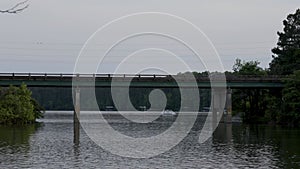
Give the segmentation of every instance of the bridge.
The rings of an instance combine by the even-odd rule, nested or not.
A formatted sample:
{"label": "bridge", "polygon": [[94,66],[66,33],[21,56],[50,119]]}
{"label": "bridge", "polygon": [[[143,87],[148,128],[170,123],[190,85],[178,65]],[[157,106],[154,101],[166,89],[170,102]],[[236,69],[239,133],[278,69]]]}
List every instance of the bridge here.
{"label": "bridge", "polygon": [[[114,80],[114,87],[126,87],[130,81],[130,87],[141,88],[178,88],[178,82],[180,82],[180,87],[190,88],[191,87],[195,87],[195,81],[188,78],[185,74],[173,75],[142,74],[60,74],[38,73],[0,73],[0,86],[4,87],[11,85],[18,86],[24,83],[29,87],[63,87],[72,88],[74,79],[76,83],[80,87],[91,87],[91,83],[95,87],[111,87],[112,80]],[[223,119],[224,122],[231,122],[232,103],[231,102],[232,89],[253,89],[257,88],[278,89],[282,89],[284,86],[281,76],[272,76],[268,75],[260,76],[246,76],[226,75],[226,88],[227,86],[226,98],[222,98],[222,93],[218,92],[213,92],[212,99],[211,112],[213,112],[213,120],[216,121],[217,112],[223,112],[224,108],[220,107],[222,100],[226,100],[225,107],[227,111],[226,119]],[[224,79],[221,78],[218,82],[218,76],[212,77],[215,78],[214,83],[211,84],[210,77],[202,75],[196,75],[195,78],[198,88],[213,88],[224,87]],[[80,126],[78,118],[80,114],[80,89],[75,89],[74,121],[74,142],[78,144],[79,142],[79,130]]]}
{"label": "bridge", "polygon": [[[89,86],[91,78],[95,80],[95,87],[110,87],[112,79],[114,79],[116,87],[126,86],[127,82],[131,82],[130,87],[160,88],[172,88],[179,87],[173,77],[176,77],[176,80],[180,81],[182,87],[186,87],[193,86],[193,82],[188,80],[186,76],[182,75],[166,75],[144,74],[76,74],[58,74],[36,73],[0,73],[0,86],[5,86],[14,85],[18,86],[24,83],[29,87],[72,87],[72,80],[78,77],[80,86]],[[232,89],[243,88],[283,88],[282,76],[273,76],[269,75],[259,76],[243,76],[227,75],[226,77],[227,87]],[[207,76],[195,76],[196,81],[199,88],[211,88],[210,78]],[[223,83],[218,84],[217,80],[213,85],[216,85],[213,87],[223,86]]]}

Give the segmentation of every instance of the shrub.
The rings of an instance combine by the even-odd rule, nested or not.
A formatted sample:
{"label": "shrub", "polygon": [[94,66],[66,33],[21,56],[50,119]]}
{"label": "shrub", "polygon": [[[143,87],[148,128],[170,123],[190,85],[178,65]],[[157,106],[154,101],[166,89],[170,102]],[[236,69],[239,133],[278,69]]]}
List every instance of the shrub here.
{"label": "shrub", "polygon": [[31,91],[27,88],[25,84],[23,84],[19,87],[11,86],[9,88],[2,90],[0,90],[0,123],[3,124],[24,124],[31,123],[35,122],[36,118],[38,118],[42,117],[42,109],[35,100],[32,99],[31,95]]}

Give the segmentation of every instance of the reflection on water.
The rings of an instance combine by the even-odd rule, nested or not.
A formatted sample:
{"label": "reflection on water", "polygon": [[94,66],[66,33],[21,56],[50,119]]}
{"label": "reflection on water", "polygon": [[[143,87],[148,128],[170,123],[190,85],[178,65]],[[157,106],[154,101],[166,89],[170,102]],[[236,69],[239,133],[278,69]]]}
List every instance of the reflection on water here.
{"label": "reflection on water", "polygon": [[30,125],[22,126],[1,126],[0,129],[0,143],[1,143],[0,147],[9,146],[7,145],[14,146],[25,145],[29,145],[29,139],[30,135],[34,133],[36,130],[38,126],[34,124]]}
{"label": "reflection on water", "polygon": [[33,125],[19,126],[0,126],[0,166],[4,165],[5,167],[9,167],[3,164],[6,162],[13,163],[13,161],[17,161],[20,157],[21,158],[27,157],[27,154],[30,150],[30,137],[37,129],[39,125],[35,124],[31,124]]}
{"label": "reflection on water", "polygon": [[[300,168],[300,129],[272,126],[255,126],[232,124],[220,124],[212,138],[202,144],[198,143],[199,132],[206,116],[199,116],[193,128],[186,138],[176,146],[169,151],[158,156],[147,159],[138,159],[126,158],[114,155],[102,149],[90,140],[85,133],[81,130],[80,144],[77,146],[73,144],[73,135],[72,112],[47,112],[41,126],[37,129],[34,125],[23,127],[15,128],[0,126],[0,168],[248,168]],[[174,119],[160,119],[155,127],[142,127],[139,125],[133,125],[123,118],[115,116],[107,118],[112,126],[120,131],[129,135],[138,137],[141,135],[144,137],[159,133],[165,130]]]}

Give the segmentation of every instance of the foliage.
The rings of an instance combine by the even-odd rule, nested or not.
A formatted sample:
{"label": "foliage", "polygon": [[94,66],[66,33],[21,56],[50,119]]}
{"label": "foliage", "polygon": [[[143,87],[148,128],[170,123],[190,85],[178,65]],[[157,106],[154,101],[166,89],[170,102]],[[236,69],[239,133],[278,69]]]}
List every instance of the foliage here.
{"label": "foliage", "polygon": [[[245,121],[251,123],[255,122],[255,123],[264,121],[264,115],[266,108],[266,103],[265,96],[268,90],[264,89],[236,89],[234,90],[233,91],[233,110],[238,112],[245,112],[244,122]],[[262,68],[257,65],[261,64],[257,61],[247,61],[249,62],[243,61],[243,63],[240,59],[236,59],[236,61],[234,65],[233,66],[233,74],[236,75],[264,75],[267,73]]]}
{"label": "foliage", "polygon": [[273,48],[272,51],[274,53],[272,62],[270,63],[270,67],[271,73],[279,75],[286,75],[291,74],[296,70],[300,70],[300,9],[297,9],[295,13],[293,14],[288,15],[286,20],[282,21],[284,26],[283,32],[279,32],[277,33],[279,37],[278,40],[277,47]]}
{"label": "foliage", "polygon": [[41,117],[42,115],[41,111],[41,107],[38,106],[37,102],[32,99],[31,96],[31,91],[27,89],[26,85],[22,84],[20,87],[10,86],[8,89],[0,91],[0,123],[11,124],[21,124],[32,123],[36,120],[34,119]]}
{"label": "foliage", "polygon": [[294,125],[299,124],[300,118],[300,81],[300,27],[300,8],[296,12],[296,13],[288,15],[286,20],[283,21],[284,28],[282,32],[278,32],[278,42],[276,47],[272,49],[273,54],[273,59],[270,64],[270,71],[268,72],[258,67],[259,63],[258,61],[243,62],[238,58],[233,66],[234,74],[239,75],[263,75],[269,73],[279,75],[290,75],[285,81],[285,86],[283,90],[261,89],[255,89],[235,90],[233,96],[233,110],[241,111],[245,112],[245,121],[254,123],[261,121],[284,124],[290,124]]}
{"label": "foliage", "polygon": [[272,51],[276,56],[273,56],[273,60],[270,64],[270,71],[272,74],[289,75],[285,80],[285,86],[282,91],[281,95],[274,100],[277,105],[273,104],[274,111],[273,114],[276,114],[276,122],[284,124],[295,125],[299,124],[300,120],[300,81],[300,32],[300,9],[297,9],[294,14],[289,14],[283,22],[284,27],[283,32],[278,32],[279,39],[278,40],[277,47],[273,48]]}
{"label": "foliage", "polygon": [[239,75],[265,75],[266,73],[262,68],[258,66],[261,63],[257,61],[247,61],[249,62],[243,61],[242,63],[241,59],[236,59],[235,64],[234,62],[233,68],[234,74]]}
{"label": "foliage", "polygon": [[281,123],[281,121],[282,97],[281,90],[274,89],[270,89],[266,94],[264,97],[266,101],[266,104],[265,117],[268,122],[268,123],[272,124],[276,124]]}
{"label": "foliage", "polygon": [[34,107],[34,113],[35,119],[43,118],[43,112],[45,111],[44,107],[43,107],[33,98],[31,98],[31,102]]}
{"label": "foliage", "polygon": [[283,90],[283,107],[281,115],[281,122],[287,122],[290,124],[294,125],[298,125],[300,121],[300,70],[296,71],[285,80],[286,84],[285,83],[285,87]]}

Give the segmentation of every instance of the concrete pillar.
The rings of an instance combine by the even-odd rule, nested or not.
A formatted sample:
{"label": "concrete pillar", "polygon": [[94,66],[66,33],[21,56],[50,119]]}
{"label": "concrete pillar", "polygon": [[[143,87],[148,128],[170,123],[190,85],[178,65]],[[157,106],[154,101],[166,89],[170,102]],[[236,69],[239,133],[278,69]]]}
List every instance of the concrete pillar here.
{"label": "concrete pillar", "polygon": [[74,132],[74,142],[77,146],[79,144],[80,128],[80,124],[79,120],[80,114],[80,89],[78,88],[77,87],[75,91],[74,112],[74,120],[73,124]]}
{"label": "concrete pillar", "polygon": [[217,97],[218,97],[216,93],[216,92],[213,91],[212,98],[213,102],[212,100],[212,111],[211,109],[212,113],[212,125],[213,129],[217,127],[217,110],[216,106],[217,102]]}
{"label": "concrete pillar", "polygon": [[[218,124],[218,117],[222,119],[220,121],[222,120],[224,107],[223,108],[224,104],[222,107],[222,101],[223,103],[225,102],[224,91],[221,89],[213,89],[212,92],[212,100],[213,98],[212,105],[212,120],[213,128],[216,128]],[[222,113],[220,114],[218,116],[218,113]]]}
{"label": "concrete pillar", "polygon": [[227,112],[226,119],[226,123],[231,123],[232,121],[232,89],[228,88],[227,90],[226,97],[226,108]]}

